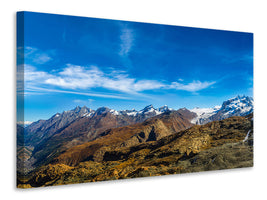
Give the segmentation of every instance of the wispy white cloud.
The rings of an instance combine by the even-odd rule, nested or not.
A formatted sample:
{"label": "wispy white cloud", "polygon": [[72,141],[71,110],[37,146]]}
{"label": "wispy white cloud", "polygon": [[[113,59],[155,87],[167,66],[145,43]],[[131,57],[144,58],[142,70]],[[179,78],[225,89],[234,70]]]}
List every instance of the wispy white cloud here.
{"label": "wispy white cloud", "polygon": [[28,90],[29,87],[42,85],[45,81],[46,80],[54,76],[50,74],[49,73],[44,71],[40,71],[36,70],[36,68],[31,65],[26,64],[22,64],[17,66],[17,94],[20,95],[30,95],[35,94],[33,95],[44,94],[41,92],[35,92],[33,93],[29,91]]}
{"label": "wispy white cloud", "polygon": [[[121,91],[127,90],[122,83],[127,81],[127,77],[125,81],[122,76],[116,75],[114,80],[109,77],[96,67],[93,66],[89,68],[73,65],[69,65],[61,71],[57,73],[50,73],[43,71],[39,71],[34,67],[30,65],[21,65],[18,69],[25,69],[19,71],[21,80],[17,82],[23,84],[18,84],[19,91],[25,95],[40,94],[44,94],[48,92],[65,93],[96,97],[110,98],[123,99],[132,99],[124,95],[117,95],[105,93],[85,92],[84,93],[84,89],[90,89],[98,87],[102,87],[107,89]],[[57,86],[63,89],[46,88],[50,85]],[[130,78],[127,82],[132,81]],[[78,90],[83,90],[82,93]],[[107,83],[110,82],[110,84]]]}
{"label": "wispy white cloud", "polygon": [[[41,92],[47,91],[48,92],[60,92],[90,96],[125,99],[128,99],[129,97],[119,95],[87,92],[84,91],[92,91],[96,88],[103,88],[113,93],[115,91],[130,95],[143,95],[139,93],[147,90],[157,90],[162,89],[166,90],[171,89],[188,91],[193,93],[204,89],[209,87],[215,84],[215,81],[205,81],[203,82],[194,80],[194,81],[186,84],[178,82],[167,83],[156,80],[146,80],[148,79],[138,80],[135,78],[130,77],[125,71],[118,71],[114,70],[111,72],[105,72],[101,70],[96,66],[86,67],[69,64],[60,71],[56,72],[50,72],[40,71],[36,70],[33,66],[29,65],[25,65],[25,88],[26,92],[32,92],[36,91]],[[61,88],[62,89],[46,88],[50,86]]]}
{"label": "wispy white cloud", "polygon": [[73,94],[86,96],[95,97],[109,98],[118,99],[131,99],[133,98],[123,95],[117,95],[105,93],[105,94],[100,93],[88,92],[79,92],[67,90],[58,89],[54,89],[41,87],[28,87],[27,90],[31,92],[40,92],[40,91],[49,93],[51,92],[58,93]]}
{"label": "wispy white cloud", "polygon": [[87,105],[85,104],[92,104],[92,102],[96,101],[93,99],[82,100],[80,99],[76,99],[72,101],[75,103]]}
{"label": "wispy white cloud", "polygon": [[121,31],[120,39],[121,41],[119,55],[123,56],[127,56],[131,49],[134,43],[134,34],[133,30],[127,27],[123,27]]}
{"label": "wispy white cloud", "polygon": [[32,47],[27,46],[25,47],[19,47],[17,53],[18,51],[18,56],[22,58],[23,57],[26,63],[37,64],[44,64],[48,62],[53,60],[50,54],[53,52],[51,51],[49,52],[43,51],[39,49]]}
{"label": "wispy white cloud", "polygon": [[182,90],[192,92],[196,92],[207,88],[215,84],[217,82],[215,81],[210,81],[212,82],[205,81],[203,82],[199,81],[195,81],[195,80],[192,82],[187,84],[183,84],[178,82],[172,82],[172,85],[171,83],[170,88],[178,90]]}
{"label": "wispy white cloud", "polygon": [[249,53],[251,54],[246,54],[233,57],[231,57],[229,56],[224,58],[223,61],[224,62],[228,64],[230,64],[240,62],[249,62],[249,63],[253,62],[253,53]]}
{"label": "wispy white cloud", "polygon": [[154,80],[140,80],[138,81],[134,78],[130,78],[127,74],[122,71],[117,71],[116,73],[113,69],[113,72],[109,74],[105,73],[95,66],[87,67],[78,66],[70,64],[65,68],[56,76],[46,79],[44,83],[70,89],[83,89],[94,88],[99,87],[115,91],[118,91],[128,93],[136,93],[140,91],[155,89],[159,88],[164,87],[164,84]]}
{"label": "wispy white cloud", "polygon": [[155,89],[166,88],[166,85],[158,81],[154,80],[139,80],[141,81],[137,81],[133,86],[133,89],[138,92],[138,91],[151,90]]}
{"label": "wispy white cloud", "polygon": [[89,68],[84,67],[75,65],[68,64],[67,67],[62,70],[59,74],[49,78],[44,82],[47,84],[58,86],[63,88],[76,89],[85,89],[89,88],[100,87],[103,81],[104,81],[103,78],[105,78],[104,73],[98,69],[99,68],[93,66]]}
{"label": "wispy white cloud", "polygon": [[24,80],[29,83],[29,82],[36,83],[41,83],[48,79],[49,78],[53,77],[53,75],[49,74],[50,73],[44,71],[40,71],[36,70],[36,68],[31,65],[25,64],[24,67],[24,71],[25,77],[24,75]]}

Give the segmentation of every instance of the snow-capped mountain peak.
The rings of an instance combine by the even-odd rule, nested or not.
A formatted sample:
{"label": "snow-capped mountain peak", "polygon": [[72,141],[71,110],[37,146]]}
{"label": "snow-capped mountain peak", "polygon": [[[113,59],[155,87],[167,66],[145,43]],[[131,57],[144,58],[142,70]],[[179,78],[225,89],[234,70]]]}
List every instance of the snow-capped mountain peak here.
{"label": "snow-capped mountain peak", "polygon": [[79,107],[81,106],[76,106],[74,109],[66,111],[64,111],[61,113],[57,113],[50,118],[49,120],[54,121],[67,120],[65,119],[71,118],[76,119],[80,117],[88,117],[92,115],[95,111],[91,109],[86,107],[87,106]]}
{"label": "snow-capped mountain peak", "polygon": [[213,108],[197,108],[191,109],[191,112],[195,112],[198,116],[192,120],[191,123],[198,124],[203,124],[216,120],[221,120],[229,117],[236,116],[245,116],[253,112],[254,106],[254,102],[252,97],[238,95],[238,96],[225,101],[222,104],[222,106],[216,106]]}
{"label": "snow-capped mountain peak", "polygon": [[253,98],[246,96],[240,96],[238,95],[237,97],[230,99],[224,102],[223,102],[222,106],[222,110],[224,110],[224,114],[225,116],[229,116],[235,114],[239,114],[237,115],[243,116],[248,114],[252,112],[254,107],[254,103]]}
{"label": "snow-capped mountain peak", "polygon": [[150,105],[146,106],[144,109],[143,108],[140,112],[145,114],[153,112],[156,110],[153,106],[154,105]]}
{"label": "snow-capped mountain peak", "polygon": [[174,109],[169,109],[167,105],[165,105],[159,108],[158,109],[159,112],[165,112],[169,110],[173,110]]}
{"label": "snow-capped mountain peak", "polygon": [[167,105],[161,106],[163,107],[157,108],[157,109],[153,107],[154,106],[150,104],[139,111],[138,111],[135,109],[129,110],[125,110],[117,111],[113,109],[112,109],[108,111],[114,115],[126,115],[130,116],[145,115],[155,116],[163,113],[170,110],[174,110],[170,108],[169,109]]}
{"label": "snow-capped mountain peak", "polygon": [[102,107],[98,108],[95,112],[94,115],[100,115],[108,112],[112,112],[115,110],[112,110],[106,107]]}
{"label": "snow-capped mountain peak", "polygon": [[118,115],[121,114],[117,111],[113,109],[111,109],[110,112],[111,113],[114,115]]}
{"label": "snow-capped mountain peak", "polygon": [[156,115],[162,114],[163,113],[167,111],[173,110],[175,109],[170,108],[166,105],[163,106],[156,109],[151,105],[150,105],[146,106],[146,107],[137,113],[142,114],[140,113],[144,114],[153,113]]}

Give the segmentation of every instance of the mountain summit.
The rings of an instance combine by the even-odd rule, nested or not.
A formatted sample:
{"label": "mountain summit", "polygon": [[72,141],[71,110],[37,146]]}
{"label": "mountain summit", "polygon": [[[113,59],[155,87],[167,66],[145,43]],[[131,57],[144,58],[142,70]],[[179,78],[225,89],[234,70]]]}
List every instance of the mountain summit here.
{"label": "mountain summit", "polygon": [[212,121],[222,120],[233,116],[245,116],[253,112],[254,106],[254,101],[252,97],[249,97],[244,95],[242,96],[238,95],[238,96],[225,101],[222,104],[222,106],[216,106],[213,108],[195,108],[189,111],[197,113],[197,117],[192,120],[191,123],[198,124],[205,124]]}

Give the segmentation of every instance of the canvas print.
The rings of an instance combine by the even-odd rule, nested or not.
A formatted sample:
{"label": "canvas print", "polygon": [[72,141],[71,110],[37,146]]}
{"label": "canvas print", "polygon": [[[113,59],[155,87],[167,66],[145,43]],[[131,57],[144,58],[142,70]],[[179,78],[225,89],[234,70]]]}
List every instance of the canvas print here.
{"label": "canvas print", "polygon": [[253,167],[253,33],[206,29],[157,24],[91,18],[29,12],[17,12],[17,19],[17,188],[29,188],[81,183],[198,172],[246,167]]}

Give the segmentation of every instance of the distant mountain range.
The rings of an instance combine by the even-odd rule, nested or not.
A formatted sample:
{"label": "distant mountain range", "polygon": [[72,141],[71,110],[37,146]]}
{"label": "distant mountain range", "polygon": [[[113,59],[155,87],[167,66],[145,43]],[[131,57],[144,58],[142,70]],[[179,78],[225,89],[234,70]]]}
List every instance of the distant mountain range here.
{"label": "distant mountain range", "polygon": [[87,138],[94,139],[101,132],[108,128],[124,126],[137,123],[142,122],[147,119],[171,110],[166,106],[156,109],[152,105],[148,105],[143,109],[137,112],[135,109],[118,111],[105,107],[101,107],[96,110],[91,109],[86,107],[87,106],[81,107],[77,106],[77,107],[71,110],[62,112],[63,113],[57,113],[47,120],[39,120],[25,127],[25,131],[28,133],[25,139],[25,144],[35,144],[40,143],[41,140],[48,138],[55,134],[60,132],[67,128],[68,128],[70,132],[75,131],[77,126],[80,132],[86,132]]}
{"label": "distant mountain range", "polygon": [[[166,106],[156,109],[151,105],[150,105],[139,111],[131,110],[117,111],[104,107],[99,108],[95,111],[85,107],[76,107],[75,109],[61,113],[57,113],[47,120],[39,120],[24,128],[24,138],[25,146],[34,146],[31,158],[35,159],[34,165],[38,166],[53,159],[56,156],[67,149],[93,140],[107,134],[107,130],[114,128],[125,127],[131,125],[137,125],[154,117],[160,116],[162,117],[167,116],[171,113],[177,113],[177,121],[173,123],[173,127],[179,127],[174,130],[177,131],[181,131],[193,125],[189,122],[197,115],[186,109],[181,109],[177,111],[170,109]],[[33,161],[29,160],[32,164]]]}
{"label": "distant mountain range", "polygon": [[[166,105],[159,108],[154,108],[153,105],[149,105],[139,111],[135,109],[127,110],[121,110],[119,111],[105,107],[101,107],[96,110],[93,110],[85,106],[81,107],[78,106],[72,110],[66,111],[62,113],[57,113],[47,120],[41,120],[32,123],[28,121],[24,122],[24,127],[31,125],[29,129],[35,129],[41,125],[43,130],[55,123],[55,128],[61,128],[68,124],[69,124],[78,118],[87,117],[89,118],[100,114],[109,112],[114,115],[125,115],[137,117],[145,119],[161,114],[167,111],[173,111],[174,109],[170,108]],[[224,101],[221,106],[216,106],[212,108],[201,108],[197,107],[189,110],[192,112],[196,113],[198,116],[191,121],[194,124],[204,124],[214,120],[219,120],[227,118],[233,116],[244,116],[253,112],[254,106],[254,101],[252,97],[238,95],[237,97]],[[19,125],[23,126],[23,122],[18,122]]]}
{"label": "distant mountain range", "polygon": [[252,113],[254,108],[253,98],[245,96],[237,96],[237,97],[224,101],[221,106],[217,106],[213,108],[195,108],[190,110],[183,108],[176,110],[170,108],[166,105],[159,108],[154,108],[151,104],[138,111],[134,109],[118,111],[105,107],[101,107],[95,110],[85,107],[77,107],[71,110],[57,113],[47,120],[38,120],[25,127],[17,124],[18,152],[18,171],[25,173],[32,170],[49,163],[62,163],[73,166],[85,161],[91,160],[100,162],[109,158],[105,158],[105,148],[108,147],[110,151],[114,151],[118,148],[124,147],[128,148],[145,143],[154,141],[158,141],[165,137],[175,134],[188,129],[196,124],[201,125],[235,116],[246,116]]}

